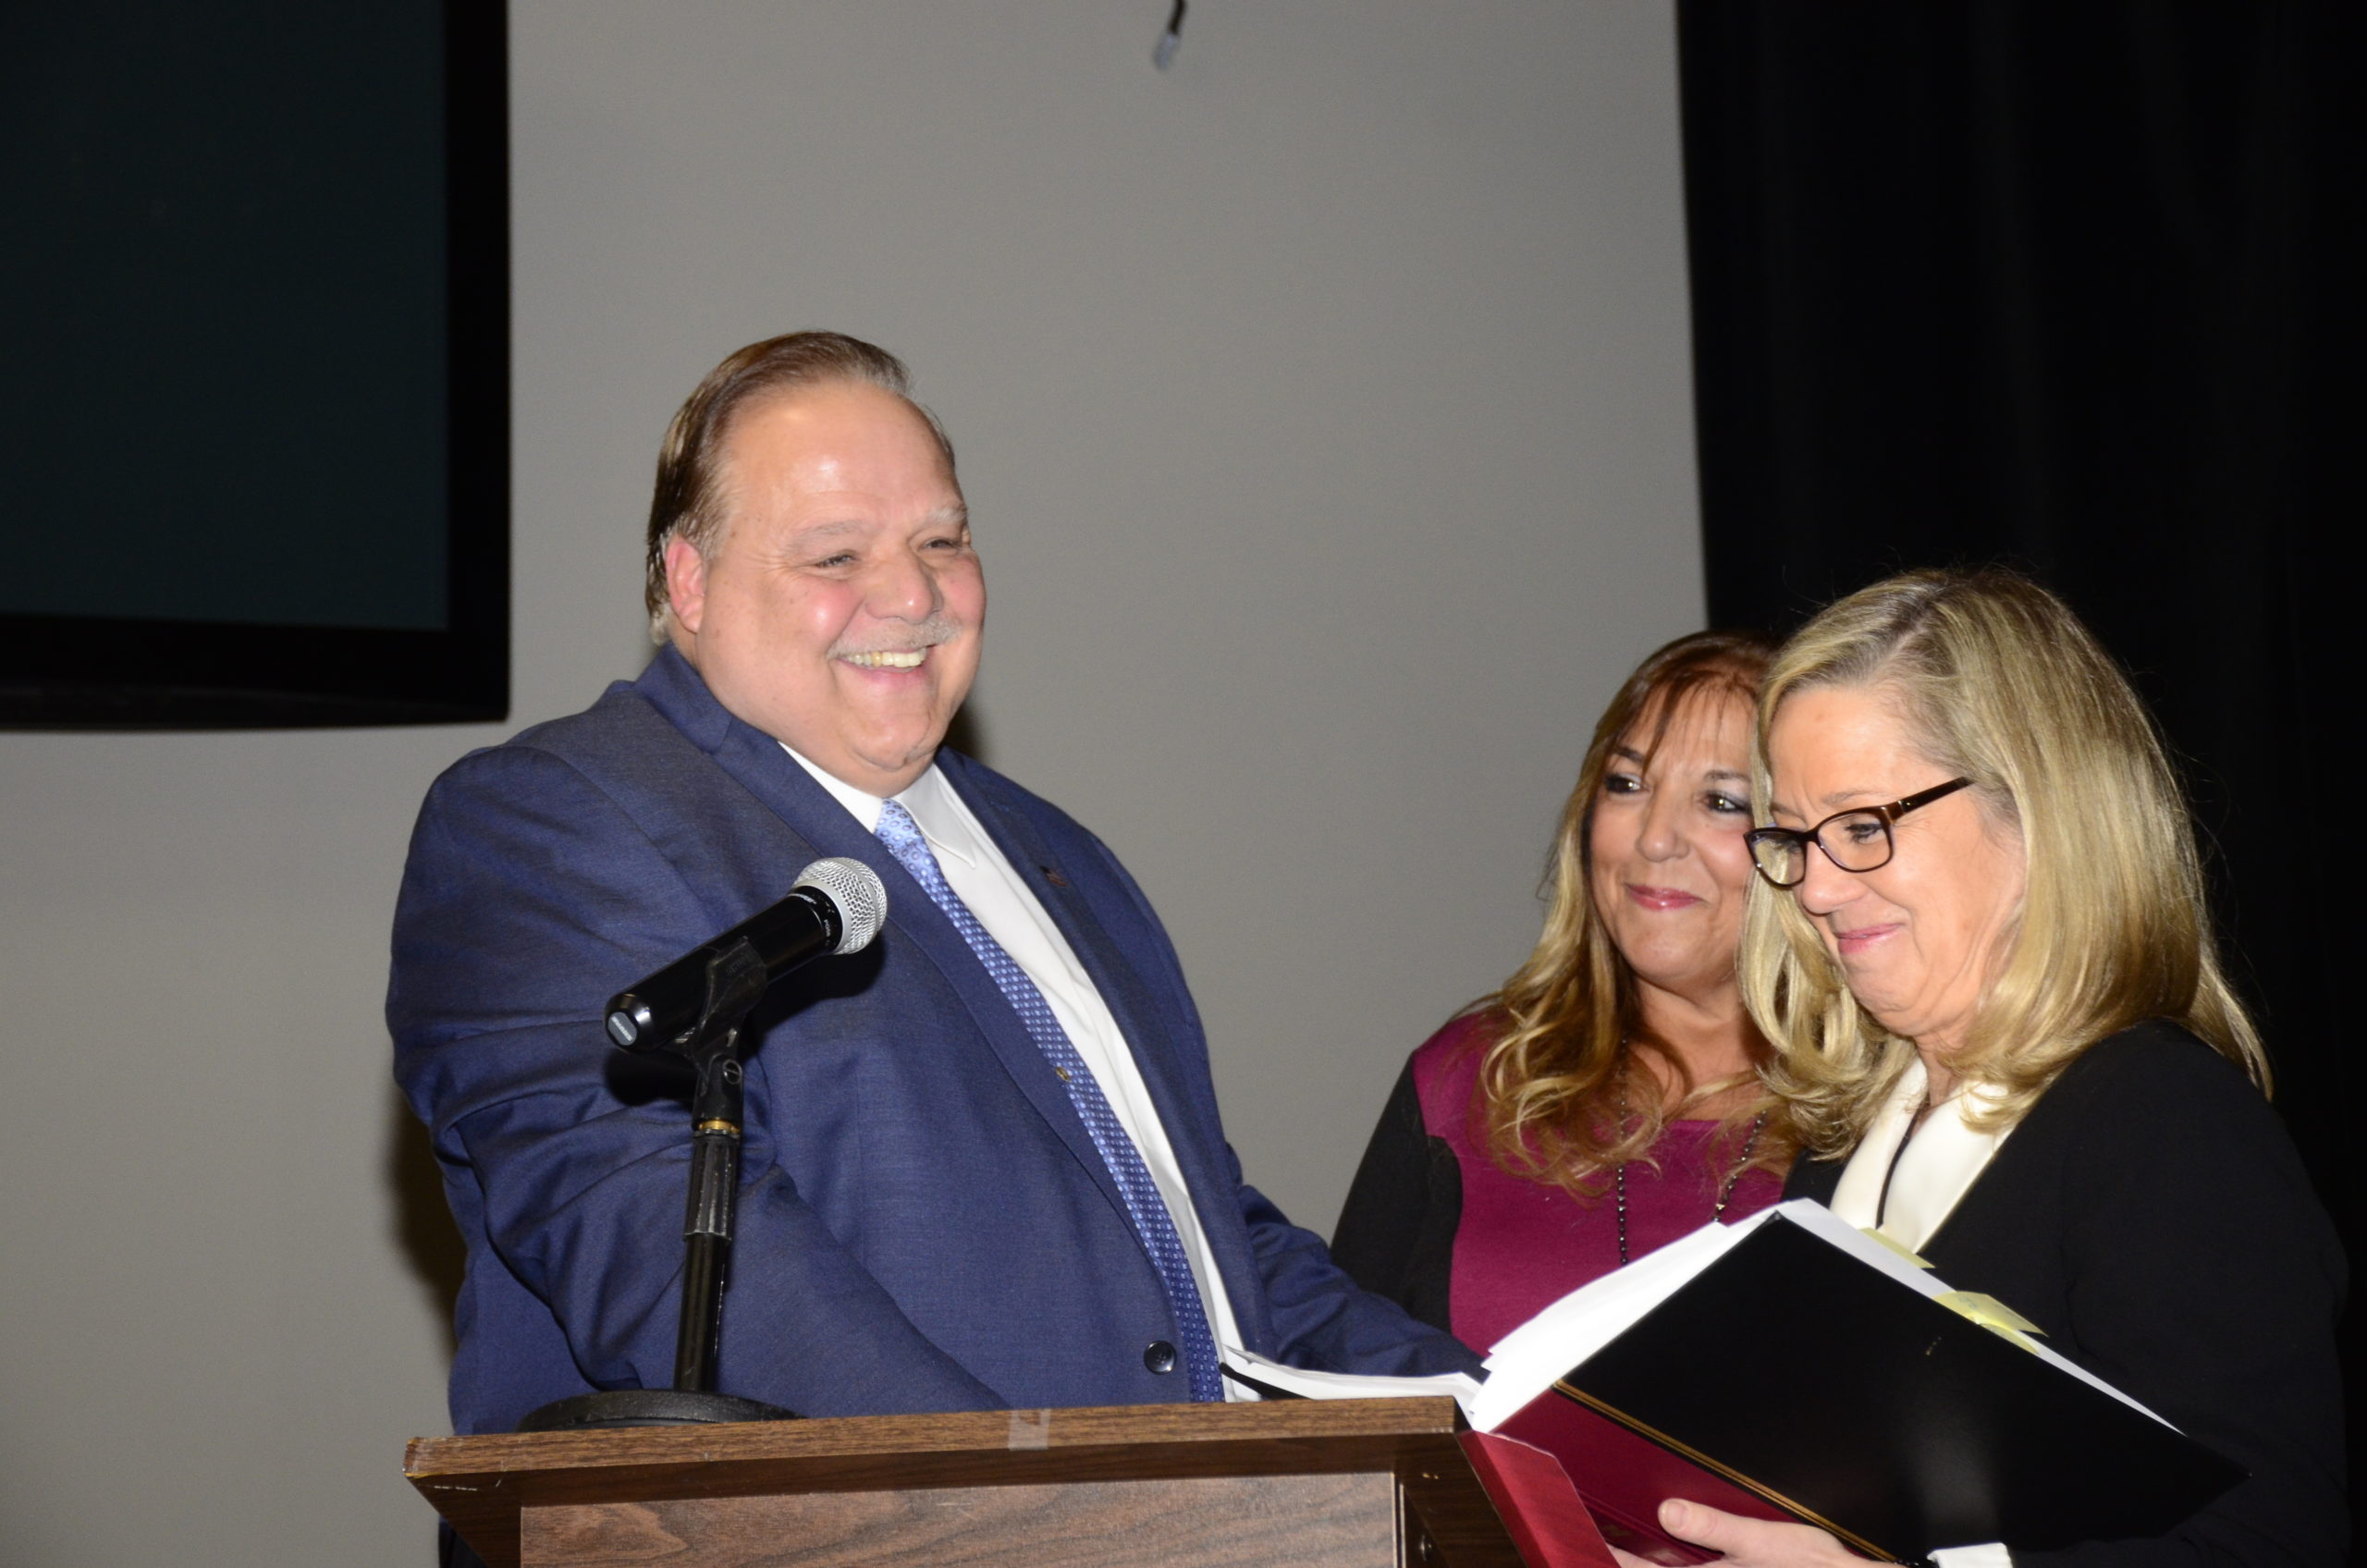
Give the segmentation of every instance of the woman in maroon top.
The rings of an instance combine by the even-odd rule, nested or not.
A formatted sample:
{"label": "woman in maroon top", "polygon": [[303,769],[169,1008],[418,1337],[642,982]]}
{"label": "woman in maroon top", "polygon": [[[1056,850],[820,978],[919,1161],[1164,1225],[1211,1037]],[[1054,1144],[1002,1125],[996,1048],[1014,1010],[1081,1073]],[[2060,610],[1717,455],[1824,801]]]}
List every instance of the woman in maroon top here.
{"label": "woman in maroon top", "polygon": [[1742,1008],[1734,969],[1742,908],[1754,872],[1743,835],[1748,828],[1752,699],[1773,647],[1752,634],[1711,631],[1685,636],[1652,654],[1625,682],[1599,724],[1561,821],[1551,869],[1551,910],[1536,950],[1498,991],[1472,1005],[1414,1053],[1387,1106],[1347,1200],[1331,1250],[1352,1277],[1482,1352],[1561,1295],[1715,1219],[1735,1219],[1774,1203],[1797,1141],[1784,1108],[1762,1092],[1756,1070],[1768,1049]]}

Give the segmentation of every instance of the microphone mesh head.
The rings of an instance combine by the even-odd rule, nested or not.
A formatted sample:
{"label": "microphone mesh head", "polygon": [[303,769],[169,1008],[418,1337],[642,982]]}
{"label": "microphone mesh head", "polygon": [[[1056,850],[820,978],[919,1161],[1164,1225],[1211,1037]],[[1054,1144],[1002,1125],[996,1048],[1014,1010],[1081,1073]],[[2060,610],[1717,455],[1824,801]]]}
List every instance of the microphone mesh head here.
{"label": "microphone mesh head", "polygon": [[886,918],[888,899],[879,876],[858,860],[834,856],[811,863],[800,875],[792,889],[813,888],[827,897],[839,912],[843,934],[832,952],[842,955],[861,950],[873,941]]}

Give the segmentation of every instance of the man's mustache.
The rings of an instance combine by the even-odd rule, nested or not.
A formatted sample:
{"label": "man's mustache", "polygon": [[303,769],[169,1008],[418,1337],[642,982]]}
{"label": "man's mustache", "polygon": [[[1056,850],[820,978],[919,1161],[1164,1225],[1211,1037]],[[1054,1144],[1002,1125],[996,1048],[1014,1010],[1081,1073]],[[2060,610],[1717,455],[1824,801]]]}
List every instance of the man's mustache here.
{"label": "man's mustache", "polygon": [[863,638],[841,641],[831,647],[828,656],[835,657],[852,655],[911,652],[955,641],[968,631],[968,623],[941,610],[920,621],[912,623],[899,633],[880,629]]}

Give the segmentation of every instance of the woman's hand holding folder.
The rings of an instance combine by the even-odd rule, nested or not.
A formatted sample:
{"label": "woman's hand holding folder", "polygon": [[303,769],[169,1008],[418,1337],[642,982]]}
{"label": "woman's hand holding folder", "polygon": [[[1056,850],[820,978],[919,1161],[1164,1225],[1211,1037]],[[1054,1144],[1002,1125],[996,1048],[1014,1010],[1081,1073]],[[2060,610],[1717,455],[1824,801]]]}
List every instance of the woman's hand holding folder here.
{"label": "woman's hand holding folder", "polygon": [[[1723,1555],[1718,1568],[1858,1568],[1867,1561],[1847,1550],[1828,1533],[1806,1525],[1775,1523],[1743,1517],[1699,1504],[1673,1499],[1663,1502],[1657,1511],[1660,1525],[1670,1536]],[[1614,1554],[1625,1568],[1656,1568],[1649,1561],[1614,1548]]]}

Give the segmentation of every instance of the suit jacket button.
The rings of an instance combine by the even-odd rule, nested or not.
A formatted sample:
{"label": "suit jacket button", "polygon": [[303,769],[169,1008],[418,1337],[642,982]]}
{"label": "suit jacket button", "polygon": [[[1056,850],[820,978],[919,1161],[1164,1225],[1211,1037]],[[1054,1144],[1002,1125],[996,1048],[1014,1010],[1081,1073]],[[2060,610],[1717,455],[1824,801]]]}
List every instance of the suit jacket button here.
{"label": "suit jacket button", "polygon": [[1147,1369],[1154,1374],[1165,1374],[1173,1370],[1177,1362],[1177,1354],[1173,1345],[1166,1341],[1154,1341],[1144,1350],[1143,1361]]}

